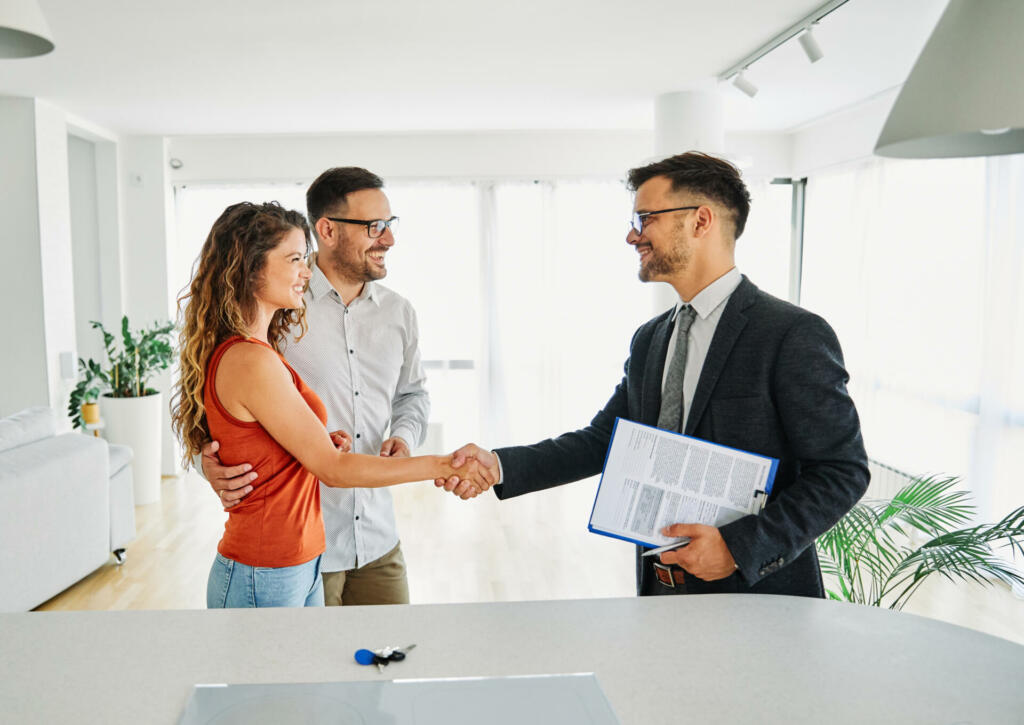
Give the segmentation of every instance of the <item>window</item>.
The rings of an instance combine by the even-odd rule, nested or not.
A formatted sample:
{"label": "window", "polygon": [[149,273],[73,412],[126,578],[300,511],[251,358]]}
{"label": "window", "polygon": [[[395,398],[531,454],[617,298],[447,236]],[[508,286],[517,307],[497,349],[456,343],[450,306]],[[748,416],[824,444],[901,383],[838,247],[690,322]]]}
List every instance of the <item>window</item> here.
{"label": "window", "polygon": [[832,323],[842,344],[870,456],[912,473],[942,472],[962,476],[975,492],[982,518],[999,517],[1019,502],[1019,472],[1024,466],[1024,391],[1018,371],[1024,368],[1024,228],[1018,220],[1024,208],[1024,161],[1019,156],[994,158],[914,161],[872,160],[811,176],[808,187],[802,302]]}

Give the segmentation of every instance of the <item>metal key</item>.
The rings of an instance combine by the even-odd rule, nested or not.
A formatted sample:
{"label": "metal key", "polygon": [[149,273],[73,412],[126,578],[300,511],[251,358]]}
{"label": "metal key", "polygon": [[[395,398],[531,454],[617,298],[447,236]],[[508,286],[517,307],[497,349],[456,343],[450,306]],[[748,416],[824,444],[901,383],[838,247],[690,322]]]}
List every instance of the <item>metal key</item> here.
{"label": "metal key", "polygon": [[411,644],[403,647],[387,647],[380,651],[380,656],[384,657],[390,661],[401,661],[405,659],[407,653],[416,647],[416,644]]}

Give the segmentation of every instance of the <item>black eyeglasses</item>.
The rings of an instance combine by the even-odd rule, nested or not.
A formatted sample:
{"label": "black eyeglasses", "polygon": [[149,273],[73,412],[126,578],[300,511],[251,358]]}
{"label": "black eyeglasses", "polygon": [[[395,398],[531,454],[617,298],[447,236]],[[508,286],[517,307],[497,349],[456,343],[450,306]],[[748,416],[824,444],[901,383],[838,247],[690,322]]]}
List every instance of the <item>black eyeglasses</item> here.
{"label": "black eyeglasses", "polygon": [[399,217],[393,216],[389,219],[362,220],[330,217],[325,217],[329,220],[342,223],[362,225],[366,227],[369,238],[378,238],[382,236],[386,229],[390,229],[394,235],[397,231]]}
{"label": "black eyeglasses", "polygon": [[645,212],[637,212],[633,213],[629,228],[638,234],[642,233],[643,227],[647,218],[654,215],[677,211],[698,209],[700,206],[685,206],[681,207]]}

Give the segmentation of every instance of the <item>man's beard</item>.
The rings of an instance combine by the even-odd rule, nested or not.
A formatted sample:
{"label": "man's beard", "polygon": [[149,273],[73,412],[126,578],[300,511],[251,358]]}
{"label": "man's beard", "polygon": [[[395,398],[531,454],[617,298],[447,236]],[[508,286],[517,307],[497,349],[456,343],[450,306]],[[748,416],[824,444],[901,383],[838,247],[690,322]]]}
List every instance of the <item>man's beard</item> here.
{"label": "man's beard", "polygon": [[643,282],[648,282],[657,277],[666,277],[685,270],[689,264],[691,256],[689,245],[684,241],[679,241],[672,250],[663,253],[655,250],[652,245],[651,252],[646,261],[642,262],[638,273],[639,279]]}
{"label": "man's beard", "polygon": [[[329,264],[341,277],[357,282],[368,282],[384,278],[388,274],[385,266],[378,267],[365,257],[357,261],[347,260],[337,249],[327,256]],[[382,251],[386,250],[372,248],[365,253]]]}

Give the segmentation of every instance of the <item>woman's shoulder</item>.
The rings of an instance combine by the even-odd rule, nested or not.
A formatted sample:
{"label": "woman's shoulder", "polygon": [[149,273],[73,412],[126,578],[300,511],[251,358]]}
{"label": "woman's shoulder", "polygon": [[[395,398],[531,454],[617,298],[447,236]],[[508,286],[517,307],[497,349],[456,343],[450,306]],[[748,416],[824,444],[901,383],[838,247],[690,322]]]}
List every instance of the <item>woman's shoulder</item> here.
{"label": "woman's shoulder", "polygon": [[278,353],[269,346],[257,340],[245,338],[239,338],[232,341],[231,345],[225,349],[221,356],[220,365],[222,371],[250,377],[254,376],[261,377],[267,375],[289,375],[287,369]]}

